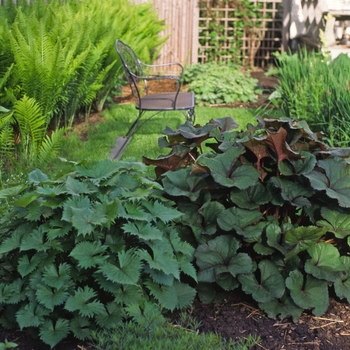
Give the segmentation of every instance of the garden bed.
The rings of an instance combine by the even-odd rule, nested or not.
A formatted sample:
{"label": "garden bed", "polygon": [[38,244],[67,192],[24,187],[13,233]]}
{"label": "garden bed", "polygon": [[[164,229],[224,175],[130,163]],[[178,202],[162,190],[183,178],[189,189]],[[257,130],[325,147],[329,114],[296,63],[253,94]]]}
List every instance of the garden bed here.
{"label": "garden bed", "polygon": [[[252,299],[236,290],[225,295],[225,301],[220,304],[204,304],[196,300],[188,312],[201,323],[200,332],[213,332],[221,334],[225,337],[235,339],[246,337],[250,334],[260,336],[262,341],[254,349],[266,349],[270,350],[279,349],[311,349],[333,350],[338,349],[347,349],[350,335],[350,305],[331,298],[328,310],[322,317],[316,317],[311,314],[304,313],[297,323],[293,323],[290,319],[282,320],[275,320],[267,318],[258,308]],[[45,350],[50,348],[38,340],[32,339],[26,331],[11,331],[0,329],[0,342],[6,340],[18,343],[18,350],[41,349]],[[234,107],[251,108],[265,106],[268,95],[276,84],[275,78],[265,77],[262,71],[251,74],[259,80],[259,85],[264,86],[264,93],[255,104],[250,103],[246,104],[239,103]],[[89,350],[94,348],[75,340],[66,340],[54,348],[58,350]],[[119,102],[130,102],[130,92],[125,88]],[[90,122],[99,122],[99,118],[95,114]],[[175,312],[169,316],[175,321],[177,316]],[[86,131],[83,127],[80,134],[83,135]]]}

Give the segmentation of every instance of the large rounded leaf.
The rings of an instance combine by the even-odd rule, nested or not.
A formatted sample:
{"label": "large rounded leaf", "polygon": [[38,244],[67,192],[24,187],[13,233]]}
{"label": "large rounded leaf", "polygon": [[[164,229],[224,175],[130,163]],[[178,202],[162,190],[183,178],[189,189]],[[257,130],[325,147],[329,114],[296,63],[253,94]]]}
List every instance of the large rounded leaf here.
{"label": "large rounded leaf", "polygon": [[[239,246],[239,242],[234,237],[227,235],[222,235],[206,243],[199,246],[198,247],[195,253],[196,263],[199,268],[198,275],[198,282],[215,282],[218,275],[227,273],[234,277],[235,277],[239,274],[246,273],[250,273],[252,269],[252,262],[250,257],[244,253],[237,253]],[[221,276],[220,278],[220,284],[224,284]]]}
{"label": "large rounded leaf", "polygon": [[318,166],[322,168],[325,172],[322,172],[315,170],[309,174],[305,175],[310,181],[312,187],[316,190],[321,191],[325,191],[328,196],[333,199],[336,199],[341,207],[350,208],[350,165],[346,163],[343,159],[337,158],[328,158],[323,160],[318,161]]}
{"label": "large rounded leaf", "polygon": [[255,168],[251,165],[237,165],[236,162],[239,156],[243,154],[245,151],[244,147],[233,147],[222,154],[217,155],[214,157],[201,156],[197,161],[199,165],[208,167],[212,176],[216,182],[225,187],[236,187],[240,189],[246,189],[256,183],[259,177],[259,174]]}
{"label": "large rounded leaf", "polygon": [[332,210],[324,206],[321,210],[321,214],[324,220],[319,220],[316,224],[322,227],[327,228],[328,231],[333,233],[338,238],[344,238],[350,235],[350,216],[348,212],[341,212],[338,210]]}
{"label": "large rounded leaf", "polygon": [[340,255],[338,249],[329,243],[324,242],[320,242],[311,246],[307,250],[311,257],[311,259],[308,259],[305,264],[305,271],[310,274],[319,279],[323,279],[327,281],[333,282],[339,278],[342,274],[345,268],[340,259]]}
{"label": "large rounded leaf", "polygon": [[260,271],[260,278],[254,274],[240,275],[238,277],[239,282],[242,284],[242,290],[247,293],[252,295],[255,300],[263,303],[271,301],[274,299],[279,298],[283,295],[285,290],[285,286],[284,279],[280,273],[276,265],[272,262],[268,260],[263,260],[259,263],[258,267]]}
{"label": "large rounded leaf", "polygon": [[235,207],[224,210],[218,216],[217,221],[220,228],[226,231],[236,230],[237,233],[246,237],[246,238],[250,238],[257,237],[261,235],[262,229],[261,225],[256,225],[255,223],[260,221],[262,217],[262,213],[257,210],[246,210]]}
{"label": "large rounded leaf", "polygon": [[329,301],[328,292],[328,282],[317,279],[310,275],[304,277],[302,273],[297,270],[293,270],[290,274],[286,281],[286,285],[289,290],[294,302],[302,309],[313,309],[313,313],[317,316],[321,316],[327,309]]}

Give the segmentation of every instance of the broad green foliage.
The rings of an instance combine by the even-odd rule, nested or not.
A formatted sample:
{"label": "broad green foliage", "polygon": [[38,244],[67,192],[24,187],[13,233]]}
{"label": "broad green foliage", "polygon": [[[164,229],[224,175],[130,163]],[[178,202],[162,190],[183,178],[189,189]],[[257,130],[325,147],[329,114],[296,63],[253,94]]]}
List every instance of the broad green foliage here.
{"label": "broad green foliage", "polygon": [[186,307],[191,303],[196,293],[195,289],[181,280],[187,274],[187,281],[197,281],[196,271],[192,263],[194,250],[191,245],[180,239],[175,222],[179,222],[183,214],[173,208],[173,203],[163,198],[161,185],[142,176],[146,167],[141,163],[129,162],[114,162],[107,160],[92,164],[81,163],[75,166],[70,173],[63,174],[61,178],[51,179],[39,170],[34,171],[29,175],[27,184],[8,190],[0,191],[0,198],[13,198],[9,213],[1,219],[0,244],[0,324],[5,327],[35,328],[41,339],[52,347],[72,332],[76,338],[85,339],[91,337],[91,330],[112,328],[126,318],[148,318],[147,311],[159,317],[160,311]]}
{"label": "broad green foliage", "polygon": [[185,83],[187,83],[189,91],[193,91],[196,95],[196,101],[200,104],[206,105],[211,104],[229,104],[237,101],[244,102],[255,102],[257,99],[257,94],[259,94],[263,91],[257,85],[258,81],[240,71],[239,67],[231,64],[219,64],[212,62],[214,63],[196,64],[186,67],[183,78]]}
{"label": "broad green foliage", "polygon": [[[246,131],[239,131],[235,122],[229,117],[210,121],[206,126],[192,126],[187,123],[174,130],[166,129],[159,145],[173,149],[168,155],[155,160],[144,158],[144,163],[156,166],[156,173],[169,197],[175,201],[179,210],[183,212],[183,237],[197,246],[195,255],[198,271],[198,281],[197,290],[202,301],[209,302],[220,300],[222,293],[240,287],[246,294],[251,294],[268,316],[276,318],[292,317],[296,321],[304,310],[310,310],[317,316],[327,311],[329,290],[333,288],[338,298],[350,300],[349,278],[350,226],[348,218],[350,213],[349,190],[350,178],[349,149],[330,148],[319,139],[320,134],[313,133],[305,122],[286,118],[274,119],[265,116],[257,119],[257,125],[248,124]],[[204,145],[212,151],[204,152]]]}
{"label": "broad green foliage", "polygon": [[[38,0],[36,1],[20,1],[16,4],[6,1],[0,7],[0,105],[8,109],[8,114],[0,110],[0,141],[1,157],[14,158],[13,151],[14,145],[9,142],[11,135],[16,141],[16,150],[25,157],[31,152],[30,158],[36,161],[44,162],[58,147],[57,139],[59,132],[49,140],[44,138],[47,128],[54,129],[71,126],[75,118],[89,114],[92,109],[101,111],[112,88],[116,85],[121,74],[121,64],[115,49],[115,40],[119,38],[131,44],[141,59],[151,63],[157,56],[160,45],[166,40],[158,35],[165,25],[158,19],[150,4],[136,5],[124,0],[107,0],[102,2],[96,0],[82,1]],[[43,147],[42,153],[37,151],[39,147]],[[32,130],[41,131],[33,135]]]}
{"label": "broad green foliage", "polygon": [[348,77],[350,73],[350,58],[345,54],[341,54],[333,61],[317,52],[308,52],[305,48],[294,54],[288,53],[280,54],[276,52],[276,61],[277,69],[270,72],[278,77],[279,83],[276,90],[270,97],[271,101],[284,111],[287,117],[306,120],[313,129],[324,132],[330,145],[340,147],[348,147],[350,139],[349,137],[350,119],[349,111],[350,103],[350,96],[348,82]]}

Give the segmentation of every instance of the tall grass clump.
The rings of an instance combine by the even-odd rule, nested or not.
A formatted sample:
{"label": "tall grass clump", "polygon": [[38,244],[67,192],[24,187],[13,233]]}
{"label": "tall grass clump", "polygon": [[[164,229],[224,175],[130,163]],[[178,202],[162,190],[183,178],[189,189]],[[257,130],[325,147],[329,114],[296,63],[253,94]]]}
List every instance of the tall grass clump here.
{"label": "tall grass clump", "polygon": [[325,132],[327,142],[333,147],[345,147],[349,146],[350,142],[349,132],[350,128],[350,98],[349,87],[350,59],[347,55],[343,54],[332,61],[318,52],[309,52],[305,49],[302,49],[294,54],[286,53],[280,54],[276,54],[277,59],[276,64],[278,68],[272,72],[279,77],[279,85],[274,93],[270,97],[272,101],[277,102],[279,106],[289,118],[305,119],[314,130]]}

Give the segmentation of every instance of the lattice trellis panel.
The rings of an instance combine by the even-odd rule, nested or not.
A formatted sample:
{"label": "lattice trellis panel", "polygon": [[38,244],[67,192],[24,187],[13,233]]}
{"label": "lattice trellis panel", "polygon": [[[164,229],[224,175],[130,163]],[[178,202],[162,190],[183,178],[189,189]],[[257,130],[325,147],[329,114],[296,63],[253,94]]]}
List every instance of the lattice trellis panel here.
{"label": "lattice trellis panel", "polygon": [[[199,24],[199,46],[198,61],[204,63],[212,60],[224,62],[230,61],[243,63],[243,65],[265,67],[272,63],[273,59],[272,53],[276,51],[282,51],[282,45],[283,0],[274,0],[270,1],[258,0],[251,0],[250,2],[259,7],[258,15],[252,21],[252,26],[238,27],[241,22],[241,15],[238,8],[229,7],[233,5],[224,1],[204,0],[201,2]],[[221,8],[217,6],[221,4]]]}

